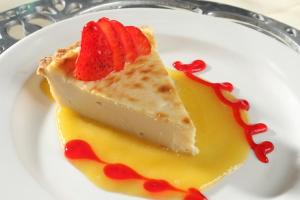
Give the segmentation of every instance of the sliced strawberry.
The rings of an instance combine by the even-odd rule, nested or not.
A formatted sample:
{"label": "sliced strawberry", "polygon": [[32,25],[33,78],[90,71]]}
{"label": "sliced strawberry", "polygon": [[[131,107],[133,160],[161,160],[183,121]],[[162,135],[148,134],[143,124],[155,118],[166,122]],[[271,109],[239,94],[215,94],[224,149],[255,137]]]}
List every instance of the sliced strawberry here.
{"label": "sliced strawberry", "polygon": [[137,57],[137,52],[134,45],[133,41],[130,35],[123,25],[123,24],[115,20],[112,20],[110,21],[113,27],[119,36],[121,42],[124,48],[125,54],[125,61],[130,63],[134,62],[134,61]]}
{"label": "sliced strawberry", "polygon": [[106,18],[102,18],[97,22],[99,26],[104,33],[108,41],[110,46],[113,53],[113,59],[114,69],[117,71],[122,70],[125,64],[125,55],[124,48],[119,37],[119,36],[108,19]]}
{"label": "sliced strawberry", "polygon": [[81,43],[81,47],[79,55],[76,61],[74,75],[77,79],[85,81],[91,81],[98,80],[104,77],[113,71],[113,62],[112,51],[106,38],[102,31],[95,22],[91,21],[84,26],[82,33]]}
{"label": "sliced strawberry", "polygon": [[151,51],[151,47],[150,43],[148,39],[139,28],[132,26],[126,26],[126,29],[130,35],[133,41],[137,51],[138,55],[148,55]]}

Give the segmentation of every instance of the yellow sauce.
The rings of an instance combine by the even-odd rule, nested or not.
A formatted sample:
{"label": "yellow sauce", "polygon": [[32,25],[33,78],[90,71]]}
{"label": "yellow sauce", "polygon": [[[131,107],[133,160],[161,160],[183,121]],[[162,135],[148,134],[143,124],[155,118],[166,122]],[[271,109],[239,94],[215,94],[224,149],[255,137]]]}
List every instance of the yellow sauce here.
{"label": "yellow sauce", "polygon": [[[173,71],[170,76],[175,80],[176,88],[197,129],[196,144],[200,148],[200,153],[195,156],[177,154],[152,144],[145,142],[140,139],[81,116],[69,109],[65,108],[60,108],[57,113],[60,137],[63,144],[72,139],[81,139],[89,143],[98,156],[103,160],[110,163],[122,163],[127,165],[142,175],[150,178],[166,180],[175,186],[181,189],[186,189],[192,187],[202,189],[220,178],[233,169],[243,163],[247,157],[249,151],[249,147],[245,139],[242,127],[238,125],[232,115],[231,108],[221,103],[212,89],[191,80],[181,73]],[[142,186],[142,181],[136,180],[132,180],[120,181],[112,180],[103,175],[102,170],[103,166],[97,162],[86,160],[76,160],[71,163],[77,168],[96,185],[107,190],[117,192],[140,196],[163,199],[181,199],[182,197],[174,193],[165,194],[156,196],[145,191]]]}
{"label": "yellow sauce", "polygon": [[52,101],[54,101],[54,99],[50,91],[48,81],[47,83],[47,79],[42,79],[42,81],[40,83],[40,88],[46,96],[47,97]]}

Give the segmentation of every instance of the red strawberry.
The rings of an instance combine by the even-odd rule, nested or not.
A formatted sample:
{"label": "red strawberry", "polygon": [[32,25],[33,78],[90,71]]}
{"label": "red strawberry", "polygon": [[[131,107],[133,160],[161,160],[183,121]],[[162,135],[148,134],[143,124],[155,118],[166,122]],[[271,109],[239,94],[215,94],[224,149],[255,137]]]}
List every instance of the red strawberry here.
{"label": "red strawberry", "polygon": [[97,23],[105,35],[108,41],[110,46],[113,53],[113,59],[114,69],[117,71],[122,70],[125,64],[125,56],[124,47],[123,47],[118,34],[117,33],[110,22],[107,18],[101,18]]}
{"label": "red strawberry", "polygon": [[79,55],[76,61],[74,74],[77,79],[85,81],[89,81],[98,80],[104,77],[113,71],[113,62],[112,51],[106,38],[104,34],[95,22],[91,21],[84,26],[82,33],[81,43],[81,47]]}
{"label": "red strawberry", "polygon": [[150,53],[151,51],[151,47],[150,43],[148,39],[139,28],[132,26],[126,26],[126,29],[130,35],[133,41],[137,51],[138,55],[146,55]]}
{"label": "red strawberry", "polygon": [[134,62],[134,61],[137,57],[138,56],[133,41],[131,37],[123,25],[123,24],[115,20],[112,20],[110,21],[113,27],[119,36],[121,42],[124,48],[125,52],[125,61],[128,62]]}

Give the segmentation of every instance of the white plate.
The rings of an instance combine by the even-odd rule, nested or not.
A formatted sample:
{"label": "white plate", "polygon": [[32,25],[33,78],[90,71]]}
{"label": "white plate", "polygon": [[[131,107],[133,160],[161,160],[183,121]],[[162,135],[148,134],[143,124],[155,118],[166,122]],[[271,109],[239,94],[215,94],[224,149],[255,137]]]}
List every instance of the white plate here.
{"label": "white plate", "polygon": [[157,40],[158,48],[164,62],[169,67],[174,60],[191,61],[197,58],[203,58],[209,65],[209,70],[203,76],[212,81],[230,81],[236,86],[235,94],[249,100],[252,104],[250,115],[253,122],[264,122],[269,125],[270,131],[263,135],[257,136],[257,140],[270,139],[274,142],[276,150],[270,155],[270,164],[263,164],[255,159],[252,153],[244,166],[211,188],[203,192],[211,199],[300,199],[300,160],[299,156],[300,148],[300,83],[299,79],[300,69],[300,56],[277,41],[260,33],[225,20],[208,17],[183,11],[177,11],[154,9],[123,9],[102,12],[76,17],[45,28],[33,34],[19,42],[1,55],[0,62],[1,69],[0,74],[0,155],[1,159],[0,170],[0,199],[43,199],[88,200],[99,199],[136,199],[124,195],[109,193],[97,188],[91,183],[79,172],[67,162],[59,145],[55,120],[55,108],[40,91],[37,78],[34,74],[38,62],[41,57],[52,54],[57,48],[66,46],[79,39],[81,29],[85,22],[98,19],[103,16],[118,19],[126,24],[141,25],[145,24],[153,27]]}

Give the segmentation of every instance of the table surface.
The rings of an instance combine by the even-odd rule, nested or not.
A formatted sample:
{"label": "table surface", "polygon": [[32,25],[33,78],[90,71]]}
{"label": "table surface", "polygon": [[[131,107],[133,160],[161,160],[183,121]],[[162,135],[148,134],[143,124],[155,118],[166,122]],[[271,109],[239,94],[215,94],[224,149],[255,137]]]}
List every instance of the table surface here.
{"label": "table surface", "polygon": [[[243,8],[263,14],[267,16],[295,27],[300,30],[300,0],[212,0],[215,2],[223,3]],[[0,12],[10,9],[23,4],[32,2],[35,0],[1,0],[0,7]]]}

